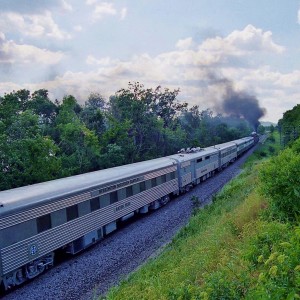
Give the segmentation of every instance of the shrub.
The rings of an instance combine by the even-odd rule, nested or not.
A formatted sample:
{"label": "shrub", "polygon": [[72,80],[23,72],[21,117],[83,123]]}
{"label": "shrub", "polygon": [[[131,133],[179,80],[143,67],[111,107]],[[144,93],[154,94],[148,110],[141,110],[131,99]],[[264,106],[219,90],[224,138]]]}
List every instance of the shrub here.
{"label": "shrub", "polygon": [[274,147],[270,145],[268,148],[269,151],[272,155],[275,151],[275,148]]}
{"label": "shrub", "polygon": [[269,161],[262,164],[259,175],[260,179],[260,189],[264,195],[270,199],[270,210],[273,216],[292,221],[296,220],[300,212],[300,157],[293,148],[288,148],[281,152],[278,156],[274,157]]}
{"label": "shrub", "polygon": [[275,138],[272,134],[268,139],[271,143],[275,143]]}
{"label": "shrub", "polygon": [[[250,251],[246,257],[255,265],[255,270],[252,287],[248,290],[246,299],[299,299],[300,275],[300,267],[299,263],[300,259],[300,228],[296,227],[292,229],[290,225],[277,223],[275,221],[268,224],[265,224],[257,236],[252,240]],[[266,241],[268,246],[264,246]]]}

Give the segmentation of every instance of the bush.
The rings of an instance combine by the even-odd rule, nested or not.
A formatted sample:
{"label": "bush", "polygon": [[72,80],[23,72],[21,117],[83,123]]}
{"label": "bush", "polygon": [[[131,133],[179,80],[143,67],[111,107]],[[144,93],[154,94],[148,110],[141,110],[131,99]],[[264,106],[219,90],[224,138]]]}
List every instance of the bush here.
{"label": "bush", "polygon": [[264,224],[257,236],[252,240],[251,247],[245,258],[250,260],[254,269],[254,275],[253,282],[247,293],[247,299],[299,299],[300,275],[300,227],[293,228],[286,224],[282,224],[274,222]]}
{"label": "bush", "polygon": [[262,164],[259,175],[260,179],[260,188],[263,194],[270,199],[270,210],[273,216],[283,219],[292,221],[296,220],[300,212],[300,157],[294,149],[298,149],[299,141],[294,148],[289,148],[280,153],[278,156],[274,157],[269,161]]}
{"label": "bush", "polygon": [[272,134],[268,139],[271,143],[275,143],[275,138]]}
{"label": "bush", "polygon": [[269,152],[272,154],[276,153],[275,152],[275,148],[274,147],[270,145],[268,148]]}

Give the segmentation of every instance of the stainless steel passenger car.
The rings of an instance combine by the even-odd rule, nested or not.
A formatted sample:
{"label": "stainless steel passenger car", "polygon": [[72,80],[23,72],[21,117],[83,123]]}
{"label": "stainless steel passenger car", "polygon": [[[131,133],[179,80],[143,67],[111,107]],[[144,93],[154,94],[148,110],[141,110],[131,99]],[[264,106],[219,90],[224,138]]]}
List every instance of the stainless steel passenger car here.
{"label": "stainless steel passenger car", "polygon": [[249,149],[251,147],[254,145],[254,138],[252,137],[247,137],[234,141],[236,143],[237,147],[237,156],[239,156]]}
{"label": "stainless steel passenger car", "polygon": [[211,176],[219,167],[218,156],[218,149],[208,148],[205,149],[201,148],[193,148],[186,151],[182,151],[175,155],[169,156],[170,158],[175,160],[178,164],[178,176],[180,191],[188,191],[192,186],[197,184]]}
{"label": "stainless steel passenger car", "polygon": [[116,229],[117,221],[127,218],[136,212],[145,213],[150,209],[155,209],[169,201],[170,195],[178,193],[179,189],[177,175],[177,165],[175,161],[169,158],[161,158],[152,160],[118,167],[47,182],[0,192],[0,280],[6,289],[12,286],[18,285],[27,280],[36,276],[53,264],[55,250],[60,249],[73,254],[78,252],[99,240],[105,235]]}
{"label": "stainless steel passenger car", "polygon": [[227,166],[229,165],[227,164],[234,162],[237,158],[237,145],[235,141],[231,141],[233,142],[229,142],[221,144],[215,145],[214,148],[219,150],[219,169],[221,169]]}
{"label": "stainless steel passenger car", "polygon": [[6,290],[38,275],[54,263],[54,256],[57,250],[75,254],[91,245],[116,229],[118,222],[126,219],[137,213],[146,213],[150,210],[154,210],[167,203],[171,196],[187,191],[193,186],[213,175],[215,171],[220,170],[241,155],[255,143],[253,137],[249,137],[203,149],[199,148],[187,149],[175,155],[70,177],[0,192],[0,283]]}

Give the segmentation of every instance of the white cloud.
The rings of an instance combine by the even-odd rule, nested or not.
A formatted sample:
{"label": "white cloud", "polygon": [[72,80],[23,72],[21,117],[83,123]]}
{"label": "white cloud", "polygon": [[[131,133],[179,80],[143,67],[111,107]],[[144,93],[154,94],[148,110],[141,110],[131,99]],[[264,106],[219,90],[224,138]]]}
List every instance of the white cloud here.
{"label": "white cloud", "polygon": [[11,40],[7,41],[4,34],[0,32],[0,63],[19,64],[33,64],[52,65],[56,64],[60,62],[65,55],[61,52],[53,52],[45,49],[41,49],[37,47],[31,45],[21,44],[17,44]]}
{"label": "white cloud", "polygon": [[300,9],[298,10],[297,19],[297,20],[300,25]]}
{"label": "white cloud", "polygon": [[93,7],[92,17],[93,21],[101,20],[105,17],[110,16],[120,16],[120,20],[124,20],[126,18],[127,14],[127,9],[128,8],[124,7],[120,10],[115,7],[114,3],[99,1],[101,0],[86,0],[86,4]]}
{"label": "white cloud", "polygon": [[254,52],[261,53],[268,53],[272,52],[277,54],[281,53],[285,50],[283,46],[278,45],[272,41],[272,33],[269,31],[263,32],[262,29],[256,28],[252,25],[248,25],[241,31],[236,30],[224,38],[219,37],[207,39],[206,41],[199,46],[199,49],[206,52],[210,52],[216,55],[220,55],[220,59],[225,56],[241,56],[250,55]]}
{"label": "white cloud", "polygon": [[[283,111],[291,108],[290,99],[300,99],[300,70],[285,74],[272,70],[269,66],[261,65],[260,54],[278,55],[285,49],[273,41],[271,32],[261,30],[250,25],[242,30],[233,32],[224,38],[219,37],[207,39],[195,48],[191,38],[179,40],[174,51],[163,53],[153,57],[146,53],[133,56],[130,60],[124,61],[115,60],[110,57],[97,57],[90,55],[86,58],[86,62],[92,70],[88,72],[66,72],[52,80],[33,85],[22,86],[22,88],[29,88],[33,91],[39,88],[48,88],[54,99],[63,97],[66,93],[72,94],[83,103],[91,92],[98,91],[107,97],[113,94],[121,88],[126,88],[129,81],[140,81],[147,87],[155,87],[159,85],[172,89],[180,87],[181,92],[178,98],[188,101],[191,105],[198,104],[201,109],[212,108],[216,102],[220,100],[223,94],[222,87],[212,80],[213,76],[221,80],[225,78],[233,82],[236,89],[245,90],[254,95],[260,100],[262,106],[268,107],[272,103],[271,113],[264,118],[275,121],[281,117]],[[3,41],[0,50],[3,54],[3,43],[8,44],[13,48],[21,45],[5,43],[5,37],[0,34]],[[239,65],[231,61],[231,57],[237,58],[244,63]],[[25,61],[20,52],[18,52],[19,61]],[[52,53],[57,60],[62,53]],[[51,54],[40,49],[43,55]],[[8,56],[12,51],[5,51]],[[0,93],[5,88],[0,87]],[[41,61],[48,59],[44,57]],[[251,64],[247,63],[251,59]]]}
{"label": "white cloud", "polygon": [[93,19],[96,20],[101,19],[106,16],[112,16],[117,15],[117,11],[112,3],[105,2],[101,2],[101,3],[95,5],[93,13]]}
{"label": "white cloud", "polygon": [[176,48],[180,50],[185,50],[190,49],[193,45],[193,39],[190,37],[185,39],[180,39],[176,44]]}
{"label": "white cloud", "polygon": [[62,31],[55,22],[50,11],[46,11],[42,14],[31,14],[33,15],[25,14],[21,14],[12,12],[2,13],[0,15],[0,27],[2,31],[9,32],[18,32],[23,34],[27,36],[38,38],[43,37],[47,37],[60,40],[69,39],[71,38],[71,35],[66,32]]}
{"label": "white cloud", "polygon": [[121,17],[120,16],[121,20],[124,20],[126,18],[127,14],[127,8],[125,7],[123,8],[122,8],[120,13]]}
{"label": "white cloud", "polygon": [[119,62],[118,60],[113,60],[109,57],[105,57],[100,59],[96,59],[94,56],[90,55],[89,54],[86,60],[86,63],[89,65],[96,65],[107,66],[115,64]]}

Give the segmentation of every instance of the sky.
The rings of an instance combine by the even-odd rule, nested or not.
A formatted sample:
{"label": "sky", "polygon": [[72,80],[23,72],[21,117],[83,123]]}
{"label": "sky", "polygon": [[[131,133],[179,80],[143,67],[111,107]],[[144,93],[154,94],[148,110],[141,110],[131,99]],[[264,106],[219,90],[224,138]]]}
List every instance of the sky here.
{"label": "sky", "polygon": [[91,93],[100,93],[107,99],[121,89],[128,87],[128,82],[140,82],[147,88],[157,88],[180,89],[178,100],[188,102],[189,106],[198,105],[200,109],[212,109],[216,112],[220,112],[220,107],[229,82],[232,89],[258,99],[260,106],[266,109],[266,114],[260,120],[276,122],[280,119],[285,111],[300,103],[300,0],[165,0],[118,0],[114,1],[90,0],[0,0],[0,95],[25,88],[33,92],[41,88],[47,89],[51,100],[61,100],[66,95],[72,94],[82,105]]}

